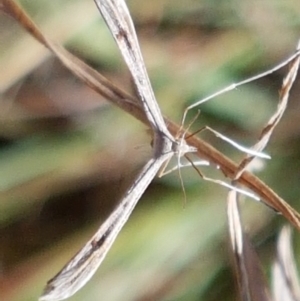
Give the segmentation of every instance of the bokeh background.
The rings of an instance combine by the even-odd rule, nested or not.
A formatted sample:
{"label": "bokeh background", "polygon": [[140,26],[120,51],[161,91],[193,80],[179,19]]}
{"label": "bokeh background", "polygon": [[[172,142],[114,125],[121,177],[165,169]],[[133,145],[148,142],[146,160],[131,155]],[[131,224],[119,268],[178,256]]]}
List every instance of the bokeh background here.
{"label": "bokeh background", "polygon": [[[47,280],[54,276],[91,236],[115,206],[137,172],[151,155],[150,137],[146,127],[109,103],[78,80],[13,20],[0,11],[0,292],[0,299],[4,301],[22,301],[37,300]],[[230,267],[231,259],[226,216],[226,189],[204,181],[191,169],[184,169],[183,174],[187,197],[185,201],[176,172],[153,182],[143,197],[99,270],[89,283],[69,300],[144,300],[233,300],[237,297],[234,276]],[[130,0],[128,4],[134,20],[147,67],[160,107],[165,115],[179,122],[185,107],[225,86],[270,68],[293,52],[299,39],[300,25],[300,6],[297,0],[268,0],[262,1],[160,0],[144,1]],[[62,44],[125,90],[135,94],[129,73],[113,40],[92,0],[38,1],[23,0],[19,2],[48,37]],[[233,91],[200,106],[201,113],[193,127],[194,131],[207,124],[248,147],[255,142],[265,122],[276,108],[280,86],[286,69]],[[300,143],[299,106],[300,82],[298,78],[292,91],[289,106],[267,149],[272,158],[256,174],[284,198],[299,210]],[[247,199],[242,205],[243,221],[264,266],[267,279],[275,253],[275,245],[278,232],[285,220],[264,206]],[[236,161],[242,155],[207,132],[200,135]],[[208,175],[218,176],[212,168],[204,167],[201,171]],[[295,233],[295,251],[299,250],[298,234]],[[190,115],[196,114],[196,108]]]}

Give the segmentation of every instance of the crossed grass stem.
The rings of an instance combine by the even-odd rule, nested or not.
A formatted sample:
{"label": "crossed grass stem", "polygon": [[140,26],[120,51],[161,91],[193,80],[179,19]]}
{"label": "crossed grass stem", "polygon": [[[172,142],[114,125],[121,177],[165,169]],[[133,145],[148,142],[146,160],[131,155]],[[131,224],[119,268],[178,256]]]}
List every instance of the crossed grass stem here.
{"label": "crossed grass stem", "polygon": [[[32,35],[42,44],[50,50],[62,63],[66,67],[77,77],[98,93],[116,105],[120,108],[145,124],[150,125],[137,99],[118,87],[95,70],[59,45],[53,42],[42,33],[34,23],[14,1],[6,0],[3,3],[5,12],[12,16],[20,25]],[[269,187],[257,177],[249,172],[245,171],[239,177],[238,182],[252,191],[260,197],[266,204],[282,214],[298,229],[300,229],[300,214],[296,211]],[[197,148],[199,158],[203,158],[215,165],[219,166],[225,176],[233,180],[240,166],[234,162],[209,144],[195,136],[189,139],[189,144]],[[168,125],[168,130],[175,136],[180,127],[165,117],[165,121]],[[297,54],[295,54],[283,63],[277,65],[283,67],[285,63],[290,61],[295,58]],[[266,71],[268,74],[273,72]],[[299,56],[299,48],[297,52]]]}

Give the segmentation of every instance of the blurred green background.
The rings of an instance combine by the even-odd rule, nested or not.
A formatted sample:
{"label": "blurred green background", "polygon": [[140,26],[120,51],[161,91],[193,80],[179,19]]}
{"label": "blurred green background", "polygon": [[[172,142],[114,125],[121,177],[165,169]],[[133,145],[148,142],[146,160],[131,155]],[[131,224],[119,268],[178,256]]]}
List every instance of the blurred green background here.
{"label": "blurred green background", "polygon": [[[7,301],[37,300],[47,280],[53,277],[95,231],[114,207],[136,173],[151,155],[150,139],[146,127],[110,104],[74,77],[43,47],[18,26],[16,22],[1,12],[0,17],[0,239],[0,300]],[[300,6],[298,0],[228,1],[194,0],[180,1],[160,0],[146,1],[130,0],[128,4],[135,24],[151,81],[160,106],[165,115],[179,122],[185,107],[229,84],[246,78],[271,67],[281,61],[295,50],[300,30]],[[184,169],[183,176],[188,198],[185,204],[177,173],[154,181],[142,199],[99,270],[89,283],[69,300],[144,300],[232,300],[236,298],[234,277],[230,267],[231,258],[226,218],[226,190],[201,180],[192,169]],[[114,42],[92,0],[38,1],[23,0],[20,4],[49,37],[59,42],[128,92],[135,93],[128,71]],[[264,124],[276,108],[279,88],[286,70],[280,70],[272,75],[226,94],[200,106],[201,114],[193,128],[195,130],[208,125],[248,147],[255,142]],[[299,210],[300,143],[299,106],[300,82],[298,78],[292,91],[289,106],[267,149],[273,159],[257,175]],[[250,234],[268,274],[275,252],[276,237],[284,219],[260,204],[247,200],[242,207],[245,228]],[[204,133],[203,137],[236,161],[242,155],[210,134]],[[201,169],[205,174],[216,176],[212,168]],[[196,108],[190,115],[196,114]]]}

